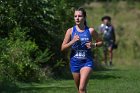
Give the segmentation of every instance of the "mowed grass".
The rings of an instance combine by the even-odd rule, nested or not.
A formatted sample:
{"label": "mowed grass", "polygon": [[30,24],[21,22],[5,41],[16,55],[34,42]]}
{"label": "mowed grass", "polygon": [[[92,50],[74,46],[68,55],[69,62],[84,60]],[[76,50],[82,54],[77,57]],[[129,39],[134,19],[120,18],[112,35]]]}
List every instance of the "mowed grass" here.
{"label": "mowed grass", "polygon": [[[140,93],[140,67],[139,69],[136,65],[136,68],[133,64],[133,67],[125,66],[120,67],[116,65],[117,66],[111,67],[107,67],[107,69],[103,71],[93,71],[92,75],[91,76],[87,87],[88,93]],[[49,80],[45,83],[40,84],[36,83],[28,84],[20,84],[17,89],[9,89],[2,92],[0,93],[77,93],[73,79],[60,79],[58,80]]]}
{"label": "mowed grass", "polygon": [[134,69],[121,70],[113,69],[115,70],[107,71],[102,71],[100,74],[99,72],[96,79],[96,75],[93,75],[95,79],[90,80],[89,87],[89,93],[140,93],[139,86],[140,88],[140,80],[139,82],[140,74],[139,76],[140,72],[137,68],[137,70],[135,69],[134,71]]}

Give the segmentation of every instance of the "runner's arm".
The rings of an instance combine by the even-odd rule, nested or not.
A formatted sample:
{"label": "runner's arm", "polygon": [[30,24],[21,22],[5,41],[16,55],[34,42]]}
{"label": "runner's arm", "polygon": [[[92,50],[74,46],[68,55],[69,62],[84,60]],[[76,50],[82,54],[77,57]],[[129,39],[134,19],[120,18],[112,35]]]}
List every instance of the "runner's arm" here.
{"label": "runner's arm", "polygon": [[61,46],[61,51],[62,51],[69,48],[71,46],[77,41],[80,39],[78,35],[75,34],[72,40],[71,41],[72,28],[68,29],[65,35],[63,42]]}
{"label": "runner's arm", "polygon": [[116,40],[115,30],[113,26],[112,31],[112,35],[113,41],[115,44]]}
{"label": "runner's arm", "polygon": [[95,40],[96,42],[92,44],[95,46],[101,46],[103,42],[98,33],[92,28],[88,29],[90,30],[91,34]]}

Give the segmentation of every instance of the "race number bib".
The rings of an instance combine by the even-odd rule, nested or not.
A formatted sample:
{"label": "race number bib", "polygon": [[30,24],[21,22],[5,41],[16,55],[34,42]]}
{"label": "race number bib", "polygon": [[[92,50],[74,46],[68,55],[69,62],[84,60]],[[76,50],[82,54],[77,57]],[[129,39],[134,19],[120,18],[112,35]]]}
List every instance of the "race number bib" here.
{"label": "race number bib", "polygon": [[88,51],[84,50],[77,50],[74,57],[77,58],[81,59],[85,59],[86,57],[86,52]]}

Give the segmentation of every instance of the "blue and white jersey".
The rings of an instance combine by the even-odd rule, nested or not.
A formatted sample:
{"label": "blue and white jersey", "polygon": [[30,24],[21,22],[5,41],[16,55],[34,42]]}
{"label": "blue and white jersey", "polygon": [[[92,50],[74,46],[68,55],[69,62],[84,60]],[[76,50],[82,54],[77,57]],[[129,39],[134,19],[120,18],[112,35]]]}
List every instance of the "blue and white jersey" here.
{"label": "blue and white jersey", "polygon": [[113,26],[109,25],[111,26],[109,26],[102,24],[101,24],[99,28],[100,33],[104,34],[103,35],[103,39],[106,41],[114,40],[113,39],[113,33],[114,29]]}
{"label": "blue and white jersey", "polygon": [[88,27],[85,27],[85,31],[81,32],[78,32],[76,28],[76,26],[74,26],[73,29],[71,37],[72,40],[75,34],[79,36],[80,38],[80,40],[74,43],[71,48],[71,57],[70,58],[80,59],[84,59],[91,58],[92,57],[91,53],[91,49],[88,49],[85,44],[88,42],[91,42],[92,40],[92,36],[91,35]]}

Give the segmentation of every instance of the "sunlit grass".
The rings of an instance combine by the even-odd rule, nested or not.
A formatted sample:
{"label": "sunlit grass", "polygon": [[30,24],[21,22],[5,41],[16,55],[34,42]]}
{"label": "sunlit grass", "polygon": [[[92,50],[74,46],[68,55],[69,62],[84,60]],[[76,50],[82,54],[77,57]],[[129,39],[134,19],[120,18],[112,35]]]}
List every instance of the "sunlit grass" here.
{"label": "sunlit grass", "polygon": [[[140,93],[139,86],[140,88],[140,79],[139,81],[140,75],[140,68],[135,65],[129,66],[119,66],[115,65],[114,67],[107,67],[107,69],[103,71],[94,71],[91,76],[89,82],[87,90],[88,90],[88,93]],[[45,83],[34,83],[26,84],[20,83],[22,84],[18,84],[18,88],[10,89],[1,93],[77,93],[73,79],[65,80],[67,79],[62,79],[60,80],[49,80]]]}

